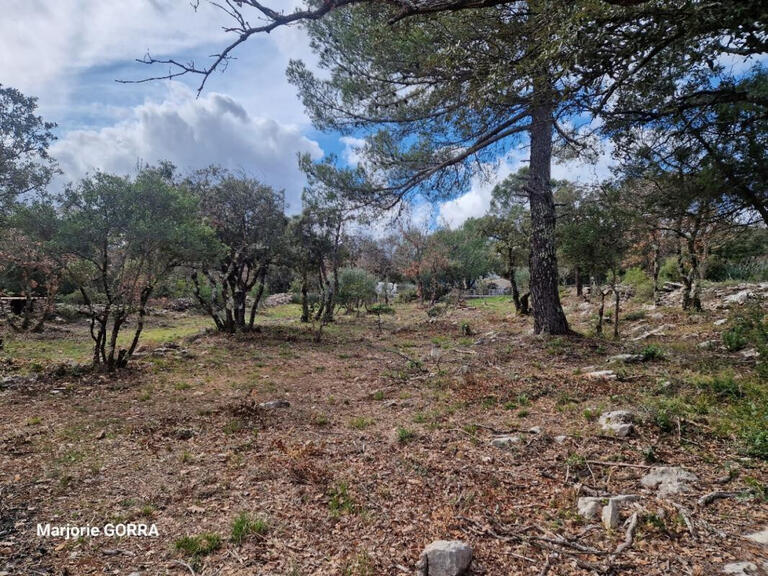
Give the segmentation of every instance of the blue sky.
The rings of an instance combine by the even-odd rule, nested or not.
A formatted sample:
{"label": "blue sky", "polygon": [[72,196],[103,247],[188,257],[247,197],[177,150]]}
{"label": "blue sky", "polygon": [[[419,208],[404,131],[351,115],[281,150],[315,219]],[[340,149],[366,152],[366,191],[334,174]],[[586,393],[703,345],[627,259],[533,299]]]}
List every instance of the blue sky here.
{"label": "blue sky", "polygon": [[[283,29],[251,40],[240,49],[224,74],[213,74],[202,96],[196,97],[197,78],[129,85],[115,83],[116,79],[135,79],[162,73],[162,68],[151,69],[133,61],[149,51],[155,56],[171,56],[183,60],[194,58],[200,61],[221,48],[228,38],[220,29],[228,21],[222,13],[203,2],[196,12],[187,0],[124,0],[121,4],[99,0],[3,0],[3,18],[0,22],[0,82],[39,98],[40,111],[46,119],[56,122],[59,139],[52,149],[64,173],[59,183],[78,179],[88,171],[99,169],[128,174],[134,170],[138,162],[172,161],[184,172],[214,163],[246,171],[273,186],[285,189],[290,208],[297,211],[304,179],[296,164],[297,153],[308,153],[318,159],[330,153],[354,160],[353,140],[339,138],[338,134],[321,134],[311,126],[293,87],[286,81],[285,68],[290,58],[300,58],[312,66],[314,59],[302,28]],[[492,185],[518,168],[528,155],[525,149],[514,149],[473,180],[471,189],[455,199],[433,207],[420,206],[417,211],[424,219],[432,208],[431,219],[456,226],[469,216],[481,216],[488,207]],[[608,175],[608,155],[604,155],[596,165],[575,163],[554,167],[553,176],[593,180]],[[279,0],[288,11],[300,0]]]}

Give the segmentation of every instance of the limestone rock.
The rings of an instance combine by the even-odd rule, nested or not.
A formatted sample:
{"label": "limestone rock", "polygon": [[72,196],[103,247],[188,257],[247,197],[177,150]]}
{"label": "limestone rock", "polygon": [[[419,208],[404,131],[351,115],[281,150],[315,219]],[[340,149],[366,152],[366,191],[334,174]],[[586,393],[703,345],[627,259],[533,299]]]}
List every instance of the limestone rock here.
{"label": "limestone rock", "polygon": [[290,407],[290,402],[286,400],[282,399],[277,399],[279,400],[274,400],[261,403],[259,405],[260,408],[269,410],[273,409],[277,409],[286,408]]}
{"label": "limestone rock", "polygon": [[724,318],[714,321],[713,324],[715,326],[721,326],[727,323],[728,321],[728,319]]}
{"label": "limestone rock", "polygon": [[729,295],[723,298],[723,302],[725,305],[736,304],[741,305],[746,303],[750,298],[754,297],[754,293],[749,290],[743,290],[733,294]]}
{"label": "limestone rock", "polygon": [[615,530],[619,525],[619,506],[613,499],[609,499],[608,503],[602,508],[602,522],[605,528],[609,530]]}
{"label": "limestone rock", "polygon": [[617,379],[617,375],[611,370],[599,370],[597,371],[587,372],[585,375],[586,378],[593,380],[613,380]]}
{"label": "limestone rock", "polygon": [[657,490],[658,495],[663,497],[689,491],[689,484],[698,481],[697,477],[687,470],[681,467],[653,467],[646,475],[641,478],[641,483],[644,487]]}
{"label": "limestone rock", "polygon": [[605,498],[595,497],[580,497],[577,502],[577,508],[579,515],[589,520],[593,519],[600,511]]}
{"label": "limestone rock", "polygon": [[629,436],[634,430],[634,413],[624,410],[618,410],[604,413],[600,416],[599,423],[604,431],[612,432],[615,436],[623,438]]}
{"label": "limestone rock", "polygon": [[521,439],[520,436],[514,435],[505,435],[501,436],[498,436],[492,439],[491,445],[497,448],[504,449],[508,449],[512,448],[521,443]]}
{"label": "limestone rock", "polygon": [[620,355],[615,355],[608,358],[608,363],[633,363],[642,362],[644,358],[642,354],[618,354]]}
{"label": "limestone rock", "polygon": [[428,545],[421,554],[417,567],[419,576],[460,576],[466,573],[471,563],[473,551],[469,545],[461,541],[449,541],[439,540]]}
{"label": "limestone rock", "polygon": [[762,530],[748,535],[745,538],[753,542],[764,545],[764,546],[768,546],[768,527],[766,527]]}
{"label": "limestone rock", "polygon": [[724,566],[722,573],[738,576],[752,576],[758,574],[757,567],[753,562],[737,562],[735,563],[730,563]]}

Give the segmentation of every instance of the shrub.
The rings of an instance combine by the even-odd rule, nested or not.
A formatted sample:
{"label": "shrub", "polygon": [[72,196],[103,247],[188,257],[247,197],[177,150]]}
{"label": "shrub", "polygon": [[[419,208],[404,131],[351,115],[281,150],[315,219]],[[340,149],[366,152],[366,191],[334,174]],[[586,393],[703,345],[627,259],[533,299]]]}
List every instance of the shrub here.
{"label": "shrub", "polygon": [[682,280],[678,269],[676,257],[672,256],[665,259],[660,268],[659,274],[660,280],[664,281],[679,282]]}
{"label": "shrub", "polygon": [[662,348],[654,344],[652,344],[645,347],[641,352],[644,361],[661,360],[665,358],[665,354]]}
{"label": "shrub", "polygon": [[635,295],[639,300],[650,300],[653,296],[653,285],[652,281],[642,269],[638,268],[630,268],[625,273],[622,282],[632,287]]}
{"label": "shrub", "polygon": [[723,342],[727,349],[731,351],[736,351],[744,348],[748,345],[754,346],[761,356],[757,367],[760,374],[764,376],[768,376],[768,327],[768,316],[761,301],[747,304],[732,314],[731,319],[731,327],[722,334]]}
{"label": "shrub", "polygon": [[376,300],[376,289],[377,281],[375,276],[360,268],[344,268],[339,271],[339,282],[338,303],[344,306],[349,310],[357,310],[362,305],[370,304]]}

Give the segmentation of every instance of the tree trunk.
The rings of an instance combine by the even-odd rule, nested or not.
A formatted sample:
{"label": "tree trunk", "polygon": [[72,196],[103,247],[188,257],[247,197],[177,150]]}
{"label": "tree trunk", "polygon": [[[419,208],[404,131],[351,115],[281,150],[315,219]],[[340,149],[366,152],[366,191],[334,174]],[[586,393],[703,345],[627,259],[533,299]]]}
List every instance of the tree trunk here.
{"label": "tree trunk", "polygon": [[583,287],[580,269],[580,267],[576,265],[575,270],[575,274],[576,294],[579,298],[583,296]]}
{"label": "tree trunk", "polygon": [[620,302],[620,291],[618,287],[614,284],[613,288],[615,301],[614,302],[614,320],[613,333],[614,339],[619,339],[619,324]]}
{"label": "tree trunk", "polygon": [[510,247],[507,254],[508,268],[508,277],[510,284],[513,302],[517,313],[520,313],[521,306],[519,289],[516,282],[515,265],[511,247]]}
{"label": "tree trunk", "polygon": [[601,336],[603,332],[604,304],[605,306],[605,292],[600,288],[600,305],[598,311],[598,321],[596,327],[596,335]]}
{"label": "tree trunk", "polygon": [[302,323],[308,323],[310,320],[310,316],[308,298],[308,275],[305,269],[302,273],[301,298],[302,311],[301,320]]}
{"label": "tree trunk", "polygon": [[531,220],[530,287],[535,333],[558,334],[568,334],[570,330],[559,299],[557,262],[555,248],[555,206],[550,184],[552,151],[553,107],[548,96],[538,94],[538,100],[532,111],[532,125],[530,131],[530,176],[528,186]]}
{"label": "tree trunk", "polygon": [[661,305],[659,286],[660,264],[660,246],[658,242],[654,242],[653,247],[652,277],[653,279],[653,297],[654,305],[657,306]]}

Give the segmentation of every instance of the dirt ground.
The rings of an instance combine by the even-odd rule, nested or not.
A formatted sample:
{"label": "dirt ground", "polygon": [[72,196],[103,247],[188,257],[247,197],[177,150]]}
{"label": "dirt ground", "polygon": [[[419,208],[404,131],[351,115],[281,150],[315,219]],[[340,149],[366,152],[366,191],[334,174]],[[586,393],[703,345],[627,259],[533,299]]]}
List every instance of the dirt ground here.
{"label": "dirt ground", "polygon": [[[351,576],[413,574],[421,550],[433,540],[463,539],[475,549],[471,574],[719,574],[729,562],[750,561],[759,566],[768,556],[768,548],[744,537],[768,526],[766,461],[752,455],[742,430],[764,427],[765,387],[749,354],[728,351],[718,345],[729,311],[712,309],[692,316],[675,309],[628,305],[620,342],[583,335],[549,338],[532,335],[530,318],[516,317],[507,298],[495,298],[447,308],[433,318],[417,304],[397,305],[393,316],[340,315],[318,345],[292,305],[270,309],[260,316],[260,333],[232,338],[202,331],[206,318],[171,313],[153,318],[142,356],[128,370],[112,378],[53,365],[69,359],[88,360],[88,339],[83,325],[71,325],[22,342],[9,340],[1,364],[6,383],[0,386],[0,575],[56,574],[341,575]],[[37,536],[37,523],[75,526],[135,523],[157,526],[157,537],[86,537],[71,539]],[[639,499],[621,509],[621,525],[612,531],[577,514],[578,497],[636,494]],[[651,466],[682,466],[697,476],[687,492],[663,498],[639,483]],[[632,436],[620,439],[602,430],[596,418],[609,409],[632,409],[637,421]],[[576,332],[590,334],[595,307],[569,294],[566,310]],[[608,357],[622,353],[642,353],[645,361],[607,365]],[[515,433],[520,440],[504,450],[491,445],[494,436]],[[284,398],[291,406],[264,409],[259,403]],[[729,495],[700,505],[699,498],[718,490]],[[586,372],[613,369],[607,378],[588,378]],[[239,516],[245,535],[232,537]],[[636,512],[637,525],[631,531],[625,522]],[[630,533],[631,545],[615,554]]]}

